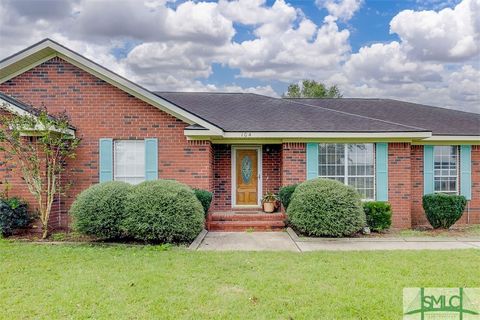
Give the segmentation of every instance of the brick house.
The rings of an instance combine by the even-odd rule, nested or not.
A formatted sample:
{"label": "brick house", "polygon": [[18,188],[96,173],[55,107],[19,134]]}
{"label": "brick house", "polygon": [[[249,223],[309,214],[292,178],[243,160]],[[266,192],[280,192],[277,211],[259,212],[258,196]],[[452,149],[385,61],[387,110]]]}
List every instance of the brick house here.
{"label": "brick house", "polygon": [[[68,209],[77,194],[91,185],[102,181],[117,180],[133,183],[154,179],[174,179],[191,186],[210,190],[215,194],[210,211],[216,213],[259,210],[261,197],[266,192],[278,192],[280,187],[316,177],[332,178],[354,186],[365,200],[389,201],[393,209],[393,228],[409,228],[428,224],[423,212],[421,202],[423,194],[437,192],[462,194],[469,200],[466,212],[459,223],[464,224],[480,223],[480,115],[387,99],[282,99],[243,93],[198,93],[150,91],[118,75],[53,41],[46,39],[0,62],[0,102],[16,110],[28,113],[32,107],[45,106],[50,113],[67,111],[75,134],[83,139],[76,158],[68,163],[75,183],[68,196],[57,203],[51,218],[51,227],[57,229],[68,228]],[[276,226],[274,222],[256,221],[271,219],[265,215],[237,215],[242,222],[223,221],[227,215],[208,223],[211,229],[245,228],[249,226],[266,227]],[[11,194],[32,200],[18,172],[14,169],[0,171],[0,181],[8,181],[13,187]]]}

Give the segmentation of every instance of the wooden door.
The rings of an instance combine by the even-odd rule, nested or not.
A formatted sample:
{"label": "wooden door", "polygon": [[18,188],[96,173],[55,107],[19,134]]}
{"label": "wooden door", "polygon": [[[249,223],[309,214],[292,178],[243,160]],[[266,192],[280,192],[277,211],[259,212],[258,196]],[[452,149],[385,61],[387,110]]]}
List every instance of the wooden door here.
{"label": "wooden door", "polygon": [[235,170],[236,174],[236,205],[258,205],[258,154],[256,149],[236,149],[236,166]]}

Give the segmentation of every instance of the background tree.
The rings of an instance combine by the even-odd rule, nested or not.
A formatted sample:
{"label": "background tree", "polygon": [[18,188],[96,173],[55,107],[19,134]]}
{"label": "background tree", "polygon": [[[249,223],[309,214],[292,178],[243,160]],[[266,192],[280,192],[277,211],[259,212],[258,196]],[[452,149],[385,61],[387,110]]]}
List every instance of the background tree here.
{"label": "background tree", "polygon": [[48,223],[55,195],[64,193],[64,186],[62,185],[61,174],[65,171],[67,159],[75,157],[75,151],[81,140],[76,138],[70,133],[68,118],[65,113],[54,117],[48,115],[46,110],[38,110],[35,116],[30,114],[16,114],[11,112],[6,105],[2,105],[1,109],[6,111],[0,118],[0,151],[4,151],[15,163],[16,167],[20,170],[30,192],[34,197],[37,203],[39,216],[42,226],[42,237],[46,238],[48,234]]}
{"label": "background tree", "polygon": [[337,85],[333,85],[328,87],[322,83],[318,82],[314,80],[303,80],[301,85],[297,84],[290,84],[285,95],[286,97],[293,98],[342,98],[343,96],[340,91]]}

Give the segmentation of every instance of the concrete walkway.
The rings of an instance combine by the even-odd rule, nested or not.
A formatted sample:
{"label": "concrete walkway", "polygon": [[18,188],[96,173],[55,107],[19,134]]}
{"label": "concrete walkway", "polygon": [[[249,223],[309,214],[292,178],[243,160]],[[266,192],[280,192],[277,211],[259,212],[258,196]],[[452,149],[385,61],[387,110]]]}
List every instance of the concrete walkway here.
{"label": "concrete walkway", "polygon": [[480,248],[480,238],[391,238],[393,239],[383,238],[374,239],[372,238],[312,238],[298,237],[290,228],[285,232],[205,232],[197,241],[196,245],[190,248],[202,251],[290,251],[297,252],[320,251],[346,251],[369,250],[443,250]]}
{"label": "concrete walkway", "polygon": [[287,232],[209,232],[205,237],[198,248],[198,250],[227,251],[299,251],[294,242]]}

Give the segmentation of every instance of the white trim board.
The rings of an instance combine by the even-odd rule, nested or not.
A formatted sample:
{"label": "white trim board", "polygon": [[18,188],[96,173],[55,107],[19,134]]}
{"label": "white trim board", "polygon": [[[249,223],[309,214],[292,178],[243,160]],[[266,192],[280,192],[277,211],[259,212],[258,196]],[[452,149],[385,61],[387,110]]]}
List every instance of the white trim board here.
{"label": "white trim board", "polygon": [[[262,156],[263,154],[261,145],[250,146],[246,145],[232,145],[231,150],[231,197],[232,201],[231,206],[233,208],[261,208],[261,204],[263,185],[263,172],[262,168],[263,162]],[[257,190],[257,205],[236,205],[236,187],[237,183],[236,170],[236,151],[240,149],[247,150],[257,150],[257,167],[258,173]]]}
{"label": "white trim board", "polygon": [[[224,132],[219,136],[227,139],[245,139],[246,142],[250,139],[267,138],[281,138],[285,139],[306,138],[343,138],[341,139],[350,138],[354,139],[363,138],[375,138],[379,139],[384,138],[397,138],[420,139],[430,138],[433,134],[430,132]],[[214,133],[208,130],[191,130],[185,129],[184,132],[185,136],[196,137],[201,136],[208,137],[212,136],[217,137],[219,133]]]}

